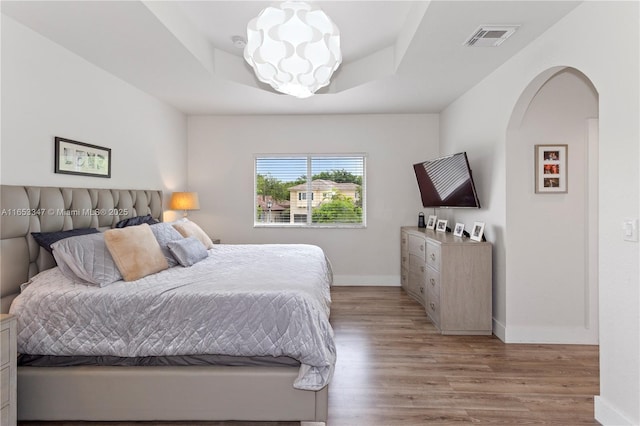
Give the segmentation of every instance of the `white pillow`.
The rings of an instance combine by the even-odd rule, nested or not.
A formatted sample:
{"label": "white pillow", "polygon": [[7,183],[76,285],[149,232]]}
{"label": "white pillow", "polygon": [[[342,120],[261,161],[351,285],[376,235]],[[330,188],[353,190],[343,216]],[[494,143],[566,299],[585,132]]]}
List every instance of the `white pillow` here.
{"label": "white pillow", "polygon": [[199,227],[196,223],[186,219],[174,223],[173,226],[183,237],[194,237],[198,239],[204,246],[207,249],[213,248],[214,245],[211,239],[202,228]]}

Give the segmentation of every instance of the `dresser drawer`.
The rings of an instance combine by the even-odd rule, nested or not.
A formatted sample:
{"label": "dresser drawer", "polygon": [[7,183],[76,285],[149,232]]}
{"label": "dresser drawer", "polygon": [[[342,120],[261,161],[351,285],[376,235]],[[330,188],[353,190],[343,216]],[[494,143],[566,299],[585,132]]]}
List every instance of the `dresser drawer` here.
{"label": "dresser drawer", "polygon": [[414,271],[410,270],[409,272],[409,276],[407,289],[409,293],[411,293],[416,297],[420,295],[420,289],[421,283],[425,276],[418,271]]}
{"label": "dresser drawer", "polygon": [[4,406],[8,404],[10,400],[10,390],[11,374],[11,370],[10,366],[7,366],[0,371],[0,382],[1,380],[0,389],[0,399],[1,403],[0,405],[4,407]]}
{"label": "dresser drawer", "polygon": [[409,254],[404,252],[401,255],[401,268],[409,269]]}
{"label": "dresser drawer", "polygon": [[426,272],[426,265],[424,260],[420,257],[419,257],[412,254],[410,255],[409,256],[409,271],[414,271],[412,272],[420,273],[424,278],[424,276]]}
{"label": "dresser drawer", "polygon": [[401,232],[401,253],[404,254],[408,253],[408,234],[405,232]]}
{"label": "dresser drawer", "polygon": [[406,289],[407,289],[408,285],[408,271],[406,268],[402,268],[401,271],[401,286]]}
{"label": "dresser drawer", "polygon": [[10,426],[10,406],[7,405],[2,408],[0,412],[0,426]]}
{"label": "dresser drawer", "polygon": [[427,302],[425,305],[425,310],[427,314],[435,325],[440,328],[441,324],[440,315],[440,295],[438,287],[432,287],[427,283]]}
{"label": "dresser drawer", "polygon": [[5,329],[0,332],[0,365],[4,365],[10,361],[10,329]]}
{"label": "dresser drawer", "polygon": [[426,250],[426,261],[428,265],[435,269],[439,271],[441,263],[441,248],[439,244],[427,243]]}
{"label": "dresser drawer", "polygon": [[425,258],[426,252],[426,244],[425,239],[414,235],[408,235],[409,255],[414,255],[422,259],[422,262],[424,262],[426,257]]}
{"label": "dresser drawer", "polygon": [[428,267],[426,274],[426,281],[425,279],[426,287],[431,291],[436,291],[440,294],[440,272]]}
{"label": "dresser drawer", "polygon": [[0,426],[16,426],[16,326],[16,319],[13,315],[0,314],[0,406],[1,410],[0,417]]}

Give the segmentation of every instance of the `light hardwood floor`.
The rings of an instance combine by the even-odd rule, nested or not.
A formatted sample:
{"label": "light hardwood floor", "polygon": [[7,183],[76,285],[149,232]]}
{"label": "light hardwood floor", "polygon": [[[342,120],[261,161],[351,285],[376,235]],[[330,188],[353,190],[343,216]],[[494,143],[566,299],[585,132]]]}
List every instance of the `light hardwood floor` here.
{"label": "light hardwood floor", "polygon": [[[482,424],[518,425],[522,424],[575,425],[598,425],[593,418],[593,396],[599,394],[598,346],[503,344],[498,338],[487,336],[441,336],[427,319],[423,309],[398,287],[334,287],[331,320],[336,334],[338,361],[329,394],[329,426]],[[166,422],[162,426],[184,426],[194,424],[205,426],[292,426],[300,423],[211,422],[185,423]],[[149,425],[145,423],[22,422],[21,426],[50,425],[63,426],[107,425],[112,426]]]}

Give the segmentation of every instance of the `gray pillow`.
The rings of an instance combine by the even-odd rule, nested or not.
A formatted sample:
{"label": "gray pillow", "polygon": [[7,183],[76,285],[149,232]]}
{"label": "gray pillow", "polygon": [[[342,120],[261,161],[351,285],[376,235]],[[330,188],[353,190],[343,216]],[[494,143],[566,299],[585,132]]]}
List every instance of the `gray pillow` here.
{"label": "gray pillow", "polygon": [[154,218],[149,214],[145,216],[138,216],[124,219],[116,223],[115,228],[122,228],[130,226],[135,226],[140,225],[146,223],[150,225],[159,223],[159,221]]}
{"label": "gray pillow", "polygon": [[175,267],[178,263],[169,250],[167,244],[172,241],[178,240],[182,240],[183,236],[169,223],[158,223],[150,226],[153,233],[161,248],[162,252],[166,259],[170,267]]}
{"label": "gray pillow", "polygon": [[[84,282],[102,287],[122,279],[122,277],[105,243],[103,233],[96,233],[87,235],[72,237],[60,240],[52,245],[53,254],[63,274],[76,282]],[[70,276],[72,272],[74,276]]]}
{"label": "gray pillow", "polygon": [[185,267],[188,267],[204,259],[208,256],[208,252],[200,240],[195,237],[188,237],[180,240],[176,240],[168,243],[168,248],[179,264]]}

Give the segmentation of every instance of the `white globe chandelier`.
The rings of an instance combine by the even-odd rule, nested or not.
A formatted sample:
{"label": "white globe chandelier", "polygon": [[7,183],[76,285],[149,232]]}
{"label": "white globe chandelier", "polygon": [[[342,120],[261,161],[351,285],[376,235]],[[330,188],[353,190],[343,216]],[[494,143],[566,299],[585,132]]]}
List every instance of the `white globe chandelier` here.
{"label": "white globe chandelier", "polygon": [[317,90],[329,84],[331,76],[341,63],[340,36],[338,28],[324,12],[318,8],[301,1],[288,1],[276,6],[267,7],[255,18],[250,21],[247,27],[247,43],[244,50],[244,58],[253,68],[258,79],[270,85],[277,91],[300,98],[312,96]]}

